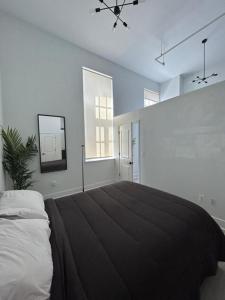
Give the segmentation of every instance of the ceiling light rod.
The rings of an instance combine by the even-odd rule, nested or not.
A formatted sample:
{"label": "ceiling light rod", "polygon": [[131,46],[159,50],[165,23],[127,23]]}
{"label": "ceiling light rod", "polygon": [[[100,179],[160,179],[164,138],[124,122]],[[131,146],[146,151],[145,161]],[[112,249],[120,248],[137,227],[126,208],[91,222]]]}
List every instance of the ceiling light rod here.
{"label": "ceiling light rod", "polygon": [[202,42],[202,43],[204,47],[204,59],[203,57],[204,61],[203,75],[204,79],[206,77],[205,72],[206,74],[206,51],[205,47],[206,45],[207,39],[204,39]]}
{"label": "ceiling light rod", "polygon": [[162,62],[160,59],[170,52],[176,48],[180,45],[182,44],[205,29],[220,19],[225,16],[225,12],[223,13],[202,27],[200,28],[196,31],[188,36],[178,43],[173,46],[167,50],[163,52],[156,58],[155,59],[159,64],[164,65],[165,65],[165,62]]}
{"label": "ceiling light rod", "polygon": [[129,2],[126,3],[126,0],[123,0],[123,2],[122,4],[118,4],[118,0],[115,1],[115,5],[113,7],[111,4],[111,6],[106,3],[106,0],[97,0],[101,3],[106,7],[101,8],[99,7],[91,10],[90,12],[93,14],[98,13],[102,11],[109,10],[116,18],[116,20],[113,25],[113,29],[115,30],[117,26],[117,22],[120,21],[123,25],[124,27],[128,29],[129,28],[127,23],[122,20],[120,16],[122,11],[125,6],[133,5],[137,5],[146,1],[147,0],[136,0]]}
{"label": "ceiling light rod", "polygon": [[193,83],[197,83],[199,84],[203,83],[207,84],[208,83],[207,79],[210,79],[208,78],[219,76],[217,75],[219,74],[215,73],[210,74],[212,75],[206,76],[206,44],[208,40],[206,39],[205,38],[202,42],[204,48],[203,52],[204,51],[203,57],[204,61],[203,72],[203,77],[197,76],[195,77],[197,78],[192,81]]}
{"label": "ceiling light rod", "polygon": [[[119,20],[124,26],[124,27],[128,27],[127,23],[123,21],[120,17],[120,13],[119,15],[116,15],[116,19],[117,17],[116,21],[113,26],[113,29],[115,29],[117,25],[117,21]],[[114,11],[104,2],[101,0],[98,1],[102,1],[102,3],[106,5],[109,10],[115,15]],[[120,12],[121,14],[121,11]]]}
{"label": "ceiling light rod", "polygon": [[[120,13],[116,16],[116,20],[114,24],[113,25],[113,31],[117,30],[116,29],[118,20],[120,20],[121,22],[120,16],[124,7],[125,1],[127,0],[124,0],[120,10]],[[126,22],[122,21],[124,26],[124,27],[128,29],[128,26]],[[116,3],[117,5],[117,0]]]}
{"label": "ceiling light rod", "polygon": [[[104,8],[99,8],[99,7],[94,9],[94,12],[98,13],[98,12],[109,9],[112,9],[116,7],[120,7],[119,8],[123,6],[133,5],[137,5],[141,2],[137,0],[135,0],[135,1],[123,4],[120,4],[112,6],[108,6]],[[102,2],[100,1],[102,4],[103,2],[102,0]]]}

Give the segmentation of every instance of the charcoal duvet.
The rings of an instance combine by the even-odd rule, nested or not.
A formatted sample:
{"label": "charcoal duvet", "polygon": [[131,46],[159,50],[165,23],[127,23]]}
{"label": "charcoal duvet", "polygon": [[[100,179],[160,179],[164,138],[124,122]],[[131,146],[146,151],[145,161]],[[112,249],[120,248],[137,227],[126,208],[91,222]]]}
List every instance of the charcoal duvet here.
{"label": "charcoal duvet", "polygon": [[199,289],[205,277],[216,274],[217,260],[225,260],[225,238],[219,227],[209,215],[200,207],[190,202],[167,193],[141,185],[128,182],[121,182],[115,184],[99,188],[82,193],[54,200],[50,199],[46,201],[46,210],[50,218],[52,251],[54,270],[51,292],[51,300],[176,300],[199,300]]}

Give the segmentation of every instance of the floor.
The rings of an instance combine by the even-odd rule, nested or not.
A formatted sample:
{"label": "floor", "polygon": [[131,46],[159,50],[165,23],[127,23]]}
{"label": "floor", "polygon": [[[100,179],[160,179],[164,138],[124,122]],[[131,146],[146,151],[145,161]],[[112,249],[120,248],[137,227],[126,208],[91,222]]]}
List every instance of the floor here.
{"label": "floor", "polygon": [[218,266],[218,270],[216,276],[213,276],[206,279],[203,284],[201,290],[201,300],[225,300],[225,262],[220,262]]}

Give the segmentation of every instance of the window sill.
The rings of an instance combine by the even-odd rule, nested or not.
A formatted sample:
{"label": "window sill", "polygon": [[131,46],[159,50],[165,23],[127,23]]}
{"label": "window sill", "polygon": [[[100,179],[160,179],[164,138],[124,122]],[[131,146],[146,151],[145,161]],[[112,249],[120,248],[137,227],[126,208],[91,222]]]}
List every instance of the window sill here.
{"label": "window sill", "polygon": [[114,160],[116,158],[114,157],[107,157],[105,158],[101,158],[87,159],[86,158],[85,163],[96,162],[106,161],[110,160]]}

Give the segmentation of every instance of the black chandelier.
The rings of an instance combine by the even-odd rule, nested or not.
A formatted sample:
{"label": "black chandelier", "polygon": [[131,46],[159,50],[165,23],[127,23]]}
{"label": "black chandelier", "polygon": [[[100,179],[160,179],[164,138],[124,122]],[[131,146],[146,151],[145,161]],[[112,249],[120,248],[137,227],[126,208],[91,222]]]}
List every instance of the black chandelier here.
{"label": "black chandelier", "polygon": [[203,77],[197,76],[195,77],[197,78],[192,81],[193,83],[197,83],[199,84],[203,83],[207,84],[208,82],[207,80],[210,78],[218,76],[218,75],[219,74],[215,73],[210,74],[212,75],[206,76],[206,53],[205,49],[206,47],[207,39],[203,39],[205,40],[202,40],[202,42],[204,49],[204,62]]}
{"label": "black chandelier", "polygon": [[145,0],[135,0],[131,2],[126,2],[126,0],[123,0],[120,4],[118,0],[114,0],[116,1],[115,5],[110,5],[106,3],[106,0],[98,0],[101,4],[102,2],[103,7],[98,7],[89,11],[93,14],[98,13],[102,11],[108,10],[115,16],[116,20],[113,25],[113,29],[115,30],[117,26],[118,22],[121,22],[124,27],[128,29],[129,28],[127,23],[121,18],[121,14],[124,7],[127,6],[133,5],[134,6],[139,4],[140,3],[145,2]]}

